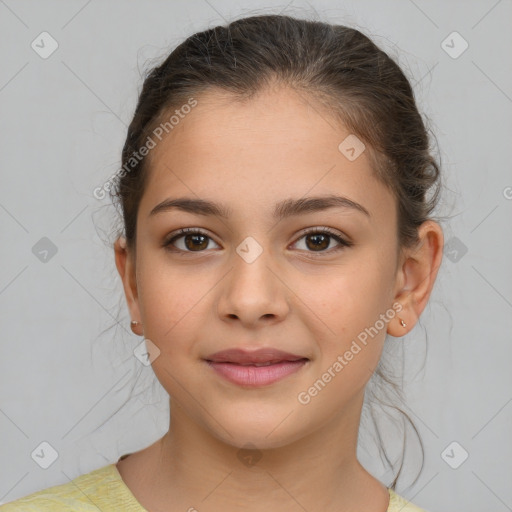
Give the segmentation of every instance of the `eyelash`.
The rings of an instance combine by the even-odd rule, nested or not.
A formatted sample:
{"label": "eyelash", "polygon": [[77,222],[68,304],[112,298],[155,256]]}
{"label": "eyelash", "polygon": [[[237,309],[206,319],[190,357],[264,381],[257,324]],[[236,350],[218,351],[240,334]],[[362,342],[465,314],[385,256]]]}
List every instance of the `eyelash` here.
{"label": "eyelash", "polygon": [[[326,234],[337,241],[340,245],[335,248],[316,252],[314,251],[306,251],[314,257],[321,257],[325,254],[330,254],[352,246],[353,242],[348,241],[341,237],[338,233],[327,227],[323,226],[302,231],[300,236],[295,243],[310,234]],[[201,252],[205,251],[191,251],[175,248],[171,248],[173,243],[178,239],[187,234],[198,234],[203,235],[213,240],[206,232],[199,228],[183,228],[172,234],[163,242],[162,246],[168,251],[183,256],[188,253]]]}

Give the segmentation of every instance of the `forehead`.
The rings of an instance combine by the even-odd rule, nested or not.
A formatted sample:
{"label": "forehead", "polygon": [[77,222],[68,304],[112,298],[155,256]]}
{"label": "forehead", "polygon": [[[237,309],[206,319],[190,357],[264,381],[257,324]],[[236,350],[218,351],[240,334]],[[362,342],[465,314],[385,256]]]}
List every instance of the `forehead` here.
{"label": "forehead", "polygon": [[[292,148],[295,152],[310,153],[313,145],[322,151],[342,136],[346,129],[330,115],[325,107],[311,96],[303,92],[298,92],[284,86],[275,85],[261,90],[249,99],[239,99],[229,92],[216,89],[206,92],[196,98],[198,104],[179,123],[152,154],[152,158],[156,158],[166,151],[167,143],[171,143],[174,148],[192,149],[197,156],[206,155],[211,158],[212,152],[226,159],[235,150],[240,156],[244,151],[260,149],[262,158],[267,155],[272,156],[272,151],[280,147],[284,149]],[[208,147],[204,142],[215,142],[215,148]]]}
{"label": "forehead", "polygon": [[352,162],[340,151],[339,146],[351,133],[318,102],[308,95],[282,87],[274,87],[261,92],[249,99],[241,101],[229,93],[218,91],[208,92],[196,97],[197,105],[159,142],[150,155],[148,180],[140,209],[149,212],[154,205],[170,196],[195,196],[229,204],[241,214],[251,212],[267,203],[269,207],[286,198],[329,193],[339,193],[367,206],[367,210],[377,210],[381,207],[392,208],[393,199],[389,190],[374,177],[369,156],[365,150]]}

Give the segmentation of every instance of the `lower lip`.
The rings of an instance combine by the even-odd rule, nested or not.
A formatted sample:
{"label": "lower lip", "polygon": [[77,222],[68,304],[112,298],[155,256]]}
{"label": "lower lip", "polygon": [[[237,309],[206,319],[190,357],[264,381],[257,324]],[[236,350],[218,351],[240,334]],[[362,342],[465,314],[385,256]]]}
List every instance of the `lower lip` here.
{"label": "lower lip", "polygon": [[242,386],[257,387],[268,385],[278,381],[300,370],[306,363],[307,359],[303,359],[296,361],[286,361],[266,366],[243,366],[235,363],[206,361],[210,366],[219,374],[229,381]]}

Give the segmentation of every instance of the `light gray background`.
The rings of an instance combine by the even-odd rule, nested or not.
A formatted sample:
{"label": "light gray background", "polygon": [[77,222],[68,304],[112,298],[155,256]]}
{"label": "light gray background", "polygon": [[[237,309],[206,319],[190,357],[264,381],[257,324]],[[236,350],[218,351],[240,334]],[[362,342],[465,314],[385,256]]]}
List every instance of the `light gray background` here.
{"label": "light gray background", "polygon": [[[245,14],[278,13],[319,17],[360,28],[399,60],[414,85],[418,101],[438,139],[445,178],[444,207],[437,213],[451,217],[443,225],[448,246],[432,298],[418,326],[398,343],[417,348],[408,355],[417,379],[407,387],[408,411],[425,441],[426,463],[420,480],[402,494],[429,511],[495,512],[512,510],[512,342],[511,197],[510,139],[512,132],[511,1],[343,1],[293,2],[213,0],[169,1],[0,1],[1,56],[0,77],[0,184],[0,313],[2,334],[0,368],[0,502],[7,502],[34,491],[61,483],[116,460],[122,454],[145,447],[164,434],[168,425],[167,399],[150,368],[142,366],[132,353],[142,339],[131,333],[122,290],[114,265],[113,251],[105,246],[116,218],[106,199],[99,201],[91,193],[119,168],[120,153],[148,59],[158,59],[188,35]],[[42,31],[48,31],[60,46],[48,59],[42,59],[30,46]],[[455,470],[446,463],[440,453],[455,440],[470,456]],[[59,454],[49,469],[42,469],[30,455],[46,440]],[[441,44],[455,30],[470,44],[463,54],[453,59]],[[32,248],[45,236],[55,244],[57,253],[45,262],[36,257]],[[429,333],[425,369],[416,363],[424,357],[425,329]],[[461,457],[461,448],[454,449],[452,460]],[[134,399],[122,408],[133,388]],[[450,43],[457,51],[462,41]],[[375,462],[366,456],[368,468]]]}

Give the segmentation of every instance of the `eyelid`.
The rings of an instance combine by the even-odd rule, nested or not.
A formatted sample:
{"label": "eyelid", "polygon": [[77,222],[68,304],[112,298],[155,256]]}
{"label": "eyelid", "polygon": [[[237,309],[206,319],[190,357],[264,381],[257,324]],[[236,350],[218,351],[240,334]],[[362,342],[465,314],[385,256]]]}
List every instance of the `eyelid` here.
{"label": "eyelid", "polygon": [[337,246],[328,250],[322,251],[304,251],[307,255],[308,258],[319,258],[328,256],[353,246],[354,242],[344,233],[338,230],[325,226],[314,226],[316,227],[306,228],[301,230],[292,245],[294,245],[300,241],[304,237],[311,233],[326,234],[337,241]]}
{"label": "eyelid", "polygon": [[333,228],[327,226],[323,226],[319,225],[321,226],[316,226],[308,228],[301,229],[297,234],[299,238],[303,237],[303,236],[312,232],[326,232],[329,234],[342,238],[345,242],[350,243],[350,240],[348,236],[342,232]]}
{"label": "eyelid", "polygon": [[[195,234],[200,234],[205,236],[209,238],[213,241],[218,244],[208,231],[201,228],[191,227],[181,228],[174,231],[164,238],[163,243],[162,241],[162,246],[168,246],[173,239],[177,239],[190,233]],[[186,251],[189,252],[194,252],[192,251]]]}
{"label": "eyelid", "polygon": [[[327,226],[312,226],[314,227],[305,228],[299,231],[295,236],[301,237],[311,232],[323,231],[346,238],[348,242],[349,237],[344,233],[340,231],[334,229]],[[190,227],[186,228],[181,228],[170,233],[165,239],[166,243],[176,236],[186,234],[191,232],[194,233],[199,233],[214,239],[208,232],[202,228],[194,227]]]}

